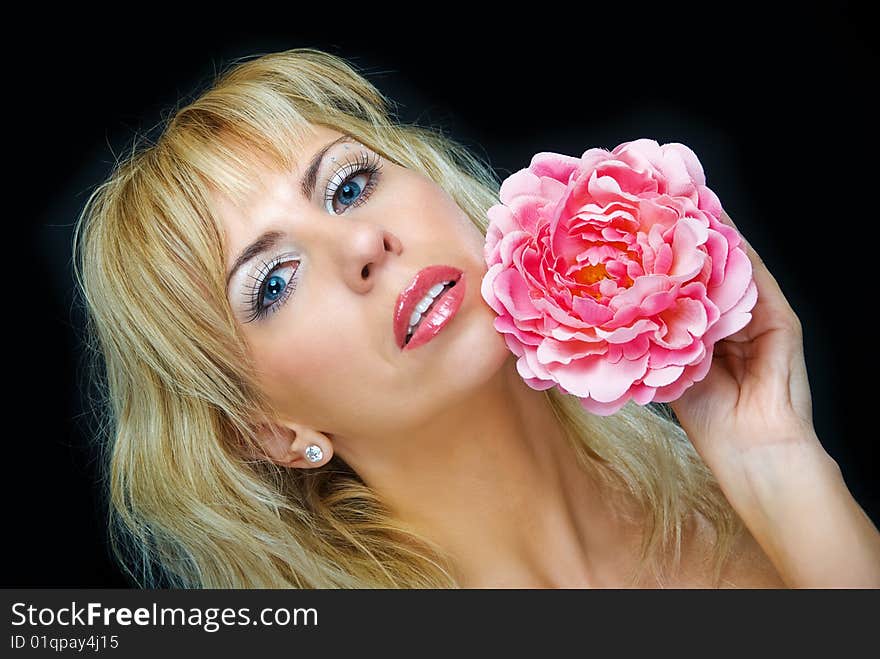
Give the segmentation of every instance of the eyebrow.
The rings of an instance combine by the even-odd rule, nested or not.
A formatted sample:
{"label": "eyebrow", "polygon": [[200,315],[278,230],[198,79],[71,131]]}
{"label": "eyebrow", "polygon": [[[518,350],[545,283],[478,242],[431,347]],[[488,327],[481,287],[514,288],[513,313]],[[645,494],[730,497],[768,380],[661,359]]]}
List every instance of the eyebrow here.
{"label": "eyebrow", "polygon": [[[242,251],[236,259],[228,273],[226,282],[227,290],[234,274],[244,265],[261,253],[273,248],[285,235],[284,231],[270,230],[262,234]],[[325,154],[336,144],[347,141],[353,141],[352,137],[346,134],[324,145],[312,158],[301,179],[301,191],[304,198],[308,200],[313,196],[315,186],[317,182],[317,175]]]}

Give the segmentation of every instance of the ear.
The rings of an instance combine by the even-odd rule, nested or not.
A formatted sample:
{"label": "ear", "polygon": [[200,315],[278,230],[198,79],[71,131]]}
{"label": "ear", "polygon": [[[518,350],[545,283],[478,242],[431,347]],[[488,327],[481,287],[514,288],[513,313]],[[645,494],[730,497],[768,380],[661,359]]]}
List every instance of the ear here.
{"label": "ear", "polygon": [[262,423],[258,428],[257,435],[261,448],[265,455],[259,452],[253,453],[252,457],[263,460],[267,459],[281,466],[296,468],[313,468],[322,466],[330,460],[333,454],[332,443],[326,434],[298,424],[287,423],[267,425]]}

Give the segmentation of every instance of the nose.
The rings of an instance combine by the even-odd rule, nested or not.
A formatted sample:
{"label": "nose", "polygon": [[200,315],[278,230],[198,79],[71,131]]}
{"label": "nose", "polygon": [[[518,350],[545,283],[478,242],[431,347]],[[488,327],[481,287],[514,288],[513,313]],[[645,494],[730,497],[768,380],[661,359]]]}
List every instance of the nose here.
{"label": "nose", "polygon": [[372,286],[375,279],[375,271],[383,265],[390,254],[400,255],[402,251],[402,243],[394,233],[378,225],[367,223],[360,223],[353,228],[349,227],[348,233],[344,239],[344,247],[342,256],[344,260],[344,275],[353,289],[363,293]]}

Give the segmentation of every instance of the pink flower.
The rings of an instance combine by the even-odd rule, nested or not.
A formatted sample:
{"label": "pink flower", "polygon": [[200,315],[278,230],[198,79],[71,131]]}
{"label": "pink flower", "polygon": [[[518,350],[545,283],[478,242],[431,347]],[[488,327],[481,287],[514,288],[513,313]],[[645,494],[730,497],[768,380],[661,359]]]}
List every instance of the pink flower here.
{"label": "pink flower", "polygon": [[511,175],[501,184],[500,201],[487,212],[490,223],[483,252],[489,268],[481,283],[482,297],[499,314],[493,324],[516,356],[518,372],[532,389],[543,390],[555,386],[579,399],[586,410],[603,416],[615,413],[630,399],[641,405],[675,400],[689,387],[705,377],[712,363],[713,344],[746,326],[758,296],[750,262],[736,230],[719,221],[722,208],[716,195],[706,186],[703,168],[694,153],[682,144],[640,139],[622,144],[610,152],[597,148],[587,150],[580,159],[549,152],[536,153],[528,167]]}

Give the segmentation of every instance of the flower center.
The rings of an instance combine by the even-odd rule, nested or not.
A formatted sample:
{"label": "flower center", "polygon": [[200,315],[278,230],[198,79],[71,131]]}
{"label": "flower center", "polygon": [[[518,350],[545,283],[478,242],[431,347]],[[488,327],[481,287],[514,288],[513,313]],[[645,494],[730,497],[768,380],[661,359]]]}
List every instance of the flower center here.
{"label": "flower center", "polygon": [[579,283],[587,285],[595,284],[597,282],[609,276],[606,270],[604,263],[598,263],[595,265],[587,265],[583,267],[575,273],[573,278]]}
{"label": "flower center", "polygon": [[[617,279],[609,274],[604,263],[598,263],[594,265],[587,264],[573,274],[573,280],[586,288],[579,288],[574,294],[584,297],[583,296],[589,295],[598,301],[602,300],[603,296],[598,287],[597,283],[604,279]],[[624,274],[624,282],[618,281],[618,286],[625,288],[632,286],[633,281],[628,275]]]}

